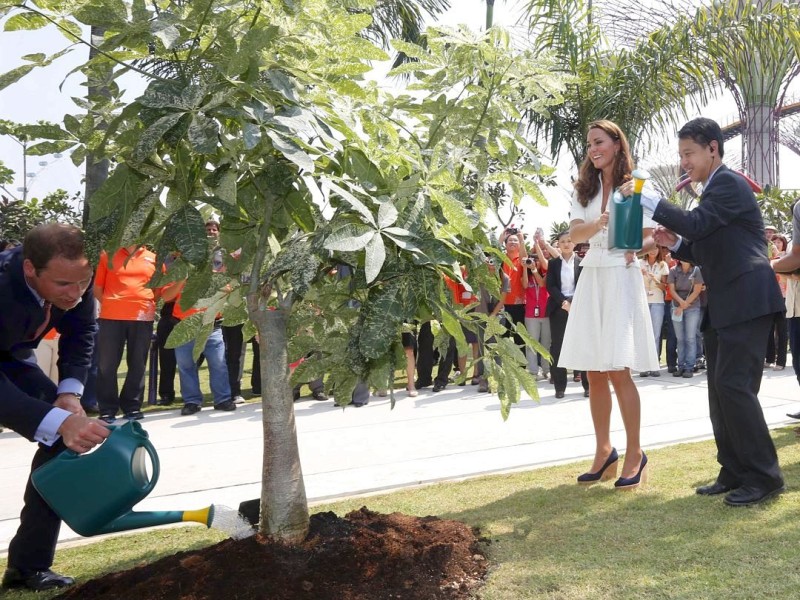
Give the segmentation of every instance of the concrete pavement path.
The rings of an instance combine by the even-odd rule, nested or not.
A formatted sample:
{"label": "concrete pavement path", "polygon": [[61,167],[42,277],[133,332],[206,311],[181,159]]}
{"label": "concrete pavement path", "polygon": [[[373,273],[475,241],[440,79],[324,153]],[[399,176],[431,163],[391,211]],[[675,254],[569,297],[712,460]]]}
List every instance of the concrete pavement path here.
{"label": "concrete pavement path", "polygon": [[[336,408],[331,401],[321,402],[305,399],[295,403],[300,451],[307,495],[311,503],[342,497],[504,471],[527,469],[584,459],[594,455],[594,439],[588,405],[580,384],[570,381],[565,399],[556,400],[551,384],[540,382],[540,403],[526,398],[512,408],[508,421],[502,420],[497,396],[477,393],[476,386],[453,386],[435,395],[428,387],[415,399],[400,391],[393,411],[387,398],[372,397],[369,405],[361,408]],[[149,414],[142,423],[158,451],[162,475],[152,493],[137,506],[137,510],[186,510],[213,504],[238,507],[239,501],[259,497],[262,453],[261,403],[243,405],[234,413],[216,412],[207,407],[196,415],[182,418],[177,410]],[[703,371],[691,379],[674,378],[663,369],[661,378],[635,378],[642,400],[642,444],[647,448],[713,437],[708,416],[706,378]],[[0,437],[0,482],[0,553],[4,553],[18,525],[24,487],[35,446],[7,429]],[[790,365],[785,371],[765,370],[760,397],[768,423],[773,428],[793,422],[785,413],[800,411],[800,388]],[[624,448],[624,431],[616,404],[612,416],[612,440],[621,453]],[[59,540],[72,540],[79,536],[64,526]]]}

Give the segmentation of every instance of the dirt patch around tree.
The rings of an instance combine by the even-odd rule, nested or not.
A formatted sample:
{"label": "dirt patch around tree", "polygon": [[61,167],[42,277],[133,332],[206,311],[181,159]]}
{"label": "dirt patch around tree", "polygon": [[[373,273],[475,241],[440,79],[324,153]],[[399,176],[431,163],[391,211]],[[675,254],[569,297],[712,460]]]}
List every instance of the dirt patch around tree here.
{"label": "dirt patch around tree", "polygon": [[385,515],[362,508],[341,518],[330,512],[312,515],[307,539],[295,547],[253,536],[242,540],[229,539],[198,551],[182,552],[130,570],[108,575],[71,588],[56,598],[88,600],[297,600],[459,600],[473,598],[484,580],[489,566],[485,554],[485,543],[464,523],[432,517],[415,517],[396,513]]}

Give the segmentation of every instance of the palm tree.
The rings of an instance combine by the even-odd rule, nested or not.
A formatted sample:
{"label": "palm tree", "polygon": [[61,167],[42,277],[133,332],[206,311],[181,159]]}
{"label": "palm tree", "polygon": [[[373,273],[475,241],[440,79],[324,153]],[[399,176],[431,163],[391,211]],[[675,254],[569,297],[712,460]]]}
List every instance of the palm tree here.
{"label": "palm tree", "polygon": [[797,1],[761,0],[746,2],[742,0],[706,1],[699,8],[693,0],[662,0],[652,3],[630,2],[604,2],[603,7],[603,28],[613,34],[616,43],[629,47],[655,29],[670,30],[672,39],[678,44],[691,44],[695,61],[705,66],[732,95],[736,103],[742,128],[742,165],[758,182],[775,186],[779,184],[778,146],[782,139],[779,120],[788,88],[800,73],[800,6]]}
{"label": "palm tree", "polygon": [[[675,125],[685,114],[685,104],[692,93],[695,101],[705,101],[704,89],[711,89],[711,79],[685,58],[687,50],[670,38],[668,28],[659,29],[630,48],[612,49],[607,46],[590,0],[531,0],[524,10],[534,48],[543,55],[551,54],[557,67],[573,77],[564,94],[564,102],[552,109],[547,116],[532,115],[530,123],[536,135],[550,140],[550,150],[554,157],[566,146],[577,165],[582,161],[585,136],[588,124],[596,119],[611,119],[621,126],[628,136],[635,153],[643,151],[655,137],[655,132]],[[707,82],[709,87],[699,86],[696,82]]]}

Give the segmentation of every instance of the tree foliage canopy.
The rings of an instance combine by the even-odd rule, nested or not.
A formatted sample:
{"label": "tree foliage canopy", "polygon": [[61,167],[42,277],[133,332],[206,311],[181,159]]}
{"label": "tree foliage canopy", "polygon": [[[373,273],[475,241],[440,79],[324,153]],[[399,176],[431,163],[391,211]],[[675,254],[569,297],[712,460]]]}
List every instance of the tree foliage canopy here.
{"label": "tree foliage canopy", "polygon": [[[6,27],[34,29],[52,21],[71,39],[78,35],[77,23],[105,29],[96,57],[80,67],[88,76],[105,78],[110,95],[86,100],[87,115],[67,115],[52,140],[74,140],[74,153],[112,159],[116,168],[91,200],[91,232],[106,249],[139,242],[154,245],[160,260],[172,253],[180,256],[164,280],[189,276],[184,303],[208,307],[206,319],[188,320],[176,329],[174,342],[202,338],[218,310],[229,324],[247,320],[245,295],[258,294],[257,309],[294,310],[300,317],[290,353],[291,360],[315,351],[296,377],[326,372],[338,402],[345,403],[358,379],[386,387],[397,357],[401,324],[435,316],[463,347],[462,323],[474,329],[481,318],[454,307],[441,275],[461,278],[459,263],[466,265],[473,279],[499,294],[498,281],[483,261],[488,225],[498,205],[490,186],[504,183],[511,202],[542,195],[534,181],[551,173],[519,130],[524,115],[540,114],[561,102],[564,85],[547,58],[514,50],[505,31],[494,29],[480,36],[460,29],[429,30],[426,47],[395,41],[392,45],[414,61],[392,71],[413,78],[407,93],[393,96],[363,78],[373,62],[388,56],[360,34],[373,22],[368,12],[352,11],[354,3],[329,0],[239,2],[145,3],[138,0],[127,6],[115,0],[96,0],[77,4],[48,0],[17,6]],[[536,398],[535,384],[524,371],[524,357],[510,341],[498,338],[484,361],[506,409],[519,398],[521,384]],[[144,74],[151,80],[142,97],[121,105],[115,78],[154,55],[170,60],[171,70]],[[222,216],[222,246],[238,251],[236,260],[228,257],[226,277],[211,274],[202,217],[211,209]],[[343,264],[356,268],[350,282],[331,276],[332,269]],[[28,57],[33,66],[49,64],[54,57]],[[0,76],[4,85],[23,74],[20,70]],[[488,334],[499,334],[499,325],[490,321]],[[101,113],[108,127],[96,128]]]}

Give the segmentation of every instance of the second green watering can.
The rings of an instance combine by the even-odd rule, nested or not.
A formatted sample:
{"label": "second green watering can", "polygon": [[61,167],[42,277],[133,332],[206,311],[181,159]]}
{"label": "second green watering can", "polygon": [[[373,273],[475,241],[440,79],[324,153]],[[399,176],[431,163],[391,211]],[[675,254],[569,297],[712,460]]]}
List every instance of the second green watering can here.
{"label": "second green watering can", "polygon": [[615,190],[608,205],[609,214],[608,233],[608,250],[631,251],[641,250],[643,243],[643,213],[641,203],[641,194],[645,180],[649,178],[649,172],[638,169],[632,172],[634,183],[634,191],[631,196],[625,197]]}
{"label": "second green watering can", "polygon": [[[210,526],[213,516],[213,505],[200,510],[135,512],[130,509],[151,492],[159,478],[159,459],[147,433],[137,421],[130,421],[119,427],[111,426],[111,435],[93,452],[81,456],[68,449],[34,471],[31,476],[34,487],[48,504],[69,527],[82,536],[89,536],[185,521],[194,521]],[[148,456],[152,465],[152,476],[148,478],[147,465]]]}

